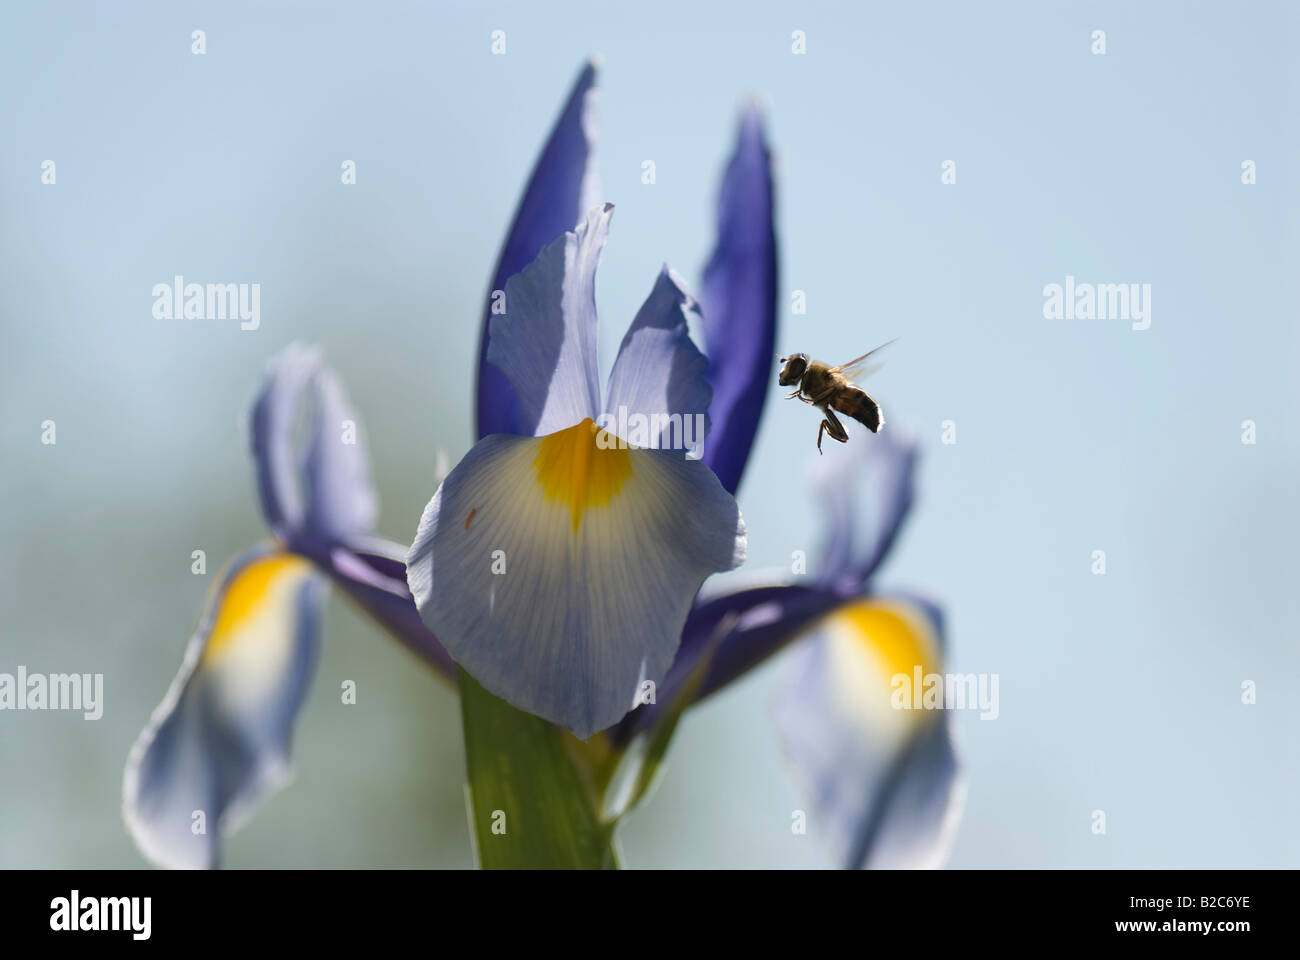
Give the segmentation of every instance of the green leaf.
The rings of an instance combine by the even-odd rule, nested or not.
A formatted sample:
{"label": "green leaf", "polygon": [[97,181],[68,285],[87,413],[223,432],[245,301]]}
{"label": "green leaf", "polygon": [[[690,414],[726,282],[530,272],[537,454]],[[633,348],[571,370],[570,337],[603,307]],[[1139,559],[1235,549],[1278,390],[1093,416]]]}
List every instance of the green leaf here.
{"label": "green leaf", "polygon": [[486,869],[615,868],[619,865],[613,843],[614,823],[602,820],[592,778],[579,765],[586,749],[571,734],[534,715],[516,709],[490,693],[461,669],[459,675],[468,776],[468,799],[472,833],[480,866]]}

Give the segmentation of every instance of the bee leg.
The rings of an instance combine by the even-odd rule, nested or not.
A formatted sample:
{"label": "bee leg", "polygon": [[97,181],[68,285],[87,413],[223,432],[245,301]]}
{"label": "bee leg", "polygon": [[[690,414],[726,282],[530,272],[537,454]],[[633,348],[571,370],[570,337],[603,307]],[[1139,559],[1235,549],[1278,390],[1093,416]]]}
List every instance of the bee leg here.
{"label": "bee leg", "polygon": [[825,416],[820,425],[817,445],[819,453],[822,453],[821,444],[823,431],[833,439],[844,444],[848,439],[848,435],[839,419],[827,408],[822,408]]}

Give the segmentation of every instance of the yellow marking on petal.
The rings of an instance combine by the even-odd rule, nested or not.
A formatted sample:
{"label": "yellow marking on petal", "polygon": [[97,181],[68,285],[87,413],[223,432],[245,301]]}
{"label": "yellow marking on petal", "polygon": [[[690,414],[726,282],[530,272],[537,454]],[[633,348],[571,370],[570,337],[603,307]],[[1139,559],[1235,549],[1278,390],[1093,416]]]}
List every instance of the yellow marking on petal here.
{"label": "yellow marking on petal", "polygon": [[616,496],[631,473],[630,450],[620,447],[619,438],[598,427],[590,417],[576,425],[543,437],[534,464],[537,470],[537,479],[545,497],[566,503],[570,509],[573,529],[577,532],[586,508],[606,505]]}
{"label": "yellow marking on petal", "polygon": [[938,648],[929,621],[919,612],[898,604],[872,600],[864,600],[852,604],[831,615],[855,633],[855,638],[882,666],[887,677],[903,674],[911,677],[918,666],[923,676],[940,669]]}
{"label": "yellow marking on petal", "polygon": [[203,654],[205,659],[218,654],[239,636],[241,626],[268,600],[282,577],[296,578],[310,569],[310,563],[304,559],[290,554],[274,554],[251,561],[236,575],[225,591]]}

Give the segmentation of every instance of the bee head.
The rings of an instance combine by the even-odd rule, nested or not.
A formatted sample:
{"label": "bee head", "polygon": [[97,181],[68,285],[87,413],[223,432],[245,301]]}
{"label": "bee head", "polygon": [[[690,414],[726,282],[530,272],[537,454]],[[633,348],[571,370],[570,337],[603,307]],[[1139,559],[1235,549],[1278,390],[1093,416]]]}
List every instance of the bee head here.
{"label": "bee head", "polygon": [[801,381],[808,364],[808,358],[806,354],[798,353],[786,358],[779,358],[783,365],[779,375],[779,384],[783,386],[791,386]]}

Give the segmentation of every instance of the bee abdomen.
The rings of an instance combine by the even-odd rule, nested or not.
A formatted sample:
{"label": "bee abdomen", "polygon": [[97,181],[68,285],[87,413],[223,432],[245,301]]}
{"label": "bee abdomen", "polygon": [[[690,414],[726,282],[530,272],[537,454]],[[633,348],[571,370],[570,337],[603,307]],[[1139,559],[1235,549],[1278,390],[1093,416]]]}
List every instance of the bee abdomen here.
{"label": "bee abdomen", "polygon": [[861,423],[874,433],[879,432],[884,423],[882,412],[878,403],[859,388],[849,388],[838,393],[833,404],[834,409],[851,417]]}

